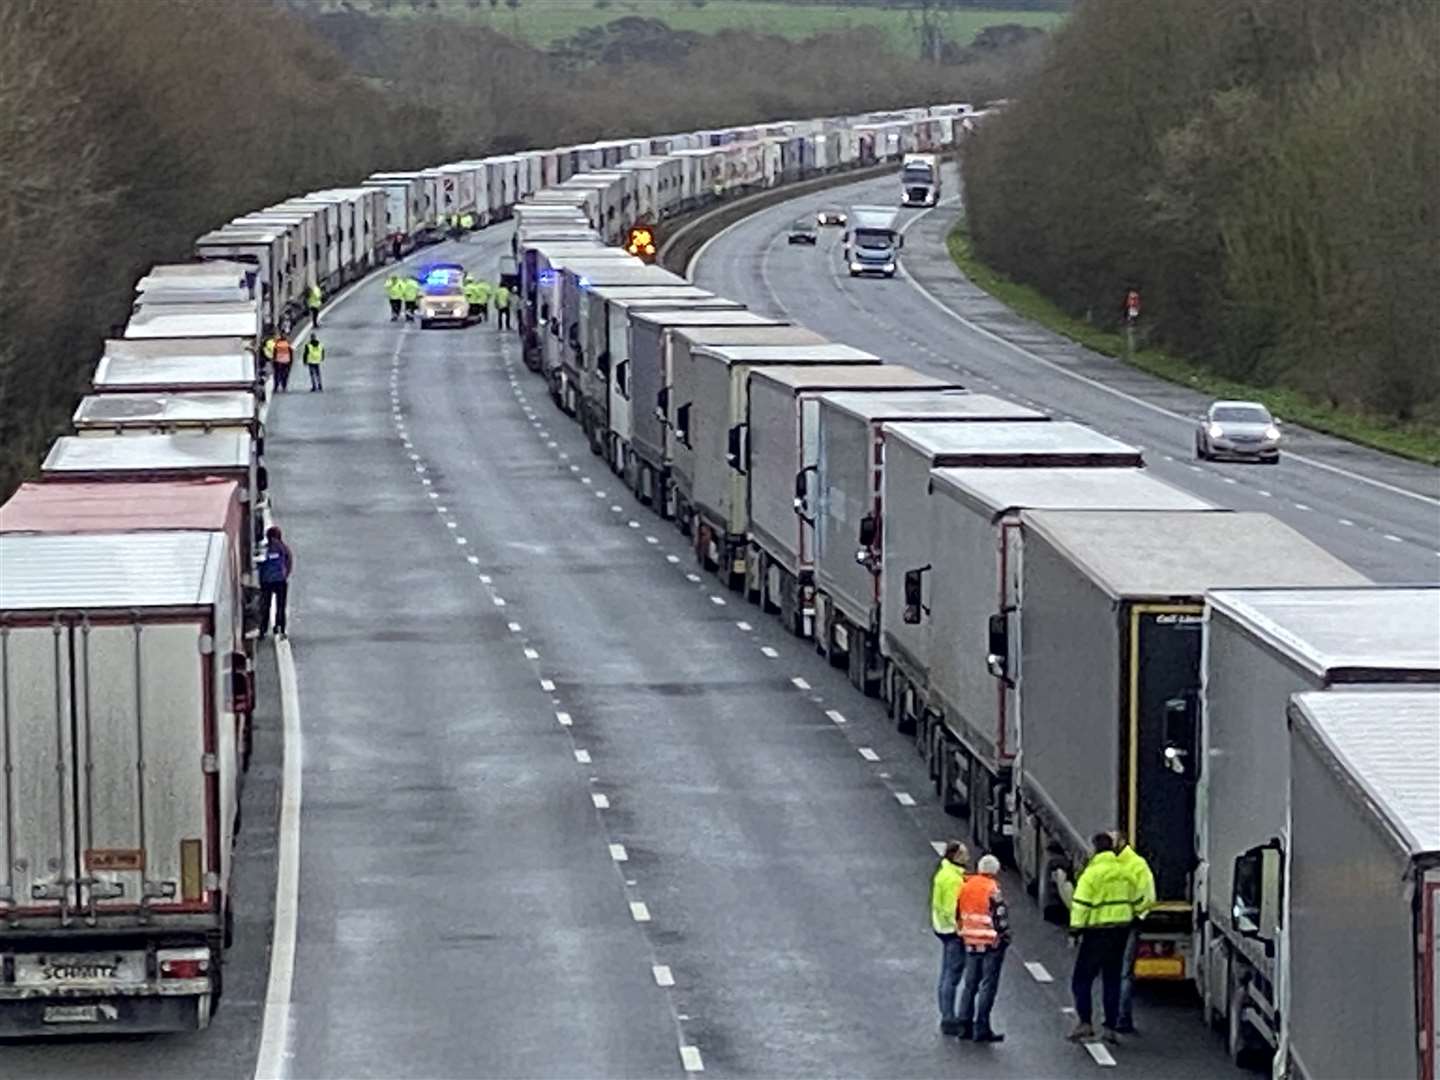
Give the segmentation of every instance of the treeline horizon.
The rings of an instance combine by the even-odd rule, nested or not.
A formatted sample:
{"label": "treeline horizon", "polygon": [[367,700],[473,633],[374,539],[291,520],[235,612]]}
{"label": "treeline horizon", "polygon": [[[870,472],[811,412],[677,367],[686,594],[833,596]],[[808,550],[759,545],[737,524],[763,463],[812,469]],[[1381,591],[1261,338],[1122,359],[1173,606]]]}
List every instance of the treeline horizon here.
{"label": "treeline horizon", "polygon": [[1071,19],[1047,41],[1047,55],[1005,114],[971,141],[963,165],[969,234],[978,257],[1013,280],[1036,287],[1073,315],[1111,328],[1119,324],[1125,290],[1132,285],[1143,293],[1142,335],[1232,380],[1298,391],[1320,404],[1428,429],[1440,426],[1440,21],[1432,0],[1245,0],[1203,0],[1158,4],[1127,0],[1080,0]]}
{"label": "treeline horizon", "polygon": [[217,4],[208,0],[68,0],[3,0],[0,13],[0,238],[7,255],[0,270],[0,500],[36,471],[47,445],[65,430],[78,397],[85,393],[105,335],[128,319],[135,281],[152,263],[189,260],[193,238],[245,212],[321,187],[356,183],[374,171],[425,167],[449,160],[608,138],[1007,94],[1030,47],[964,64],[931,65],[896,56],[874,35],[822,35],[799,43],[763,34],[728,32],[692,39],[684,50],[643,65],[599,64],[576,71],[523,42],[456,18],[385,20],[344,13],[310,21],[268,3]]}

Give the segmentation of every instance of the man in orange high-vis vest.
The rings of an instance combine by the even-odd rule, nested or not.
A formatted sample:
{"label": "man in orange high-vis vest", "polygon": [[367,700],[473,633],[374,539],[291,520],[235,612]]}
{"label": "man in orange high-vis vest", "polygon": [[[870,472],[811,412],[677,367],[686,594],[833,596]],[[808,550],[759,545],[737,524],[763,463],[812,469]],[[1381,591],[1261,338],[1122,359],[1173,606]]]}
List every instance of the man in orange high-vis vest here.
{"label": "man in orange high-vis vest", "polygon": [[960,891],[957,903],[957,922],[966,952],[965,968],[957,1009],[960,1025],[959,1036],[979,1042],[996,1043],[1003,1041],[1005,1035],[994,1032],[989,1018],[997,995],[1001,970],[1010,938],[1008,911],[997,878],[1001,865],[993,854],[985,854],[978,862],[976,873],[968,877]]}

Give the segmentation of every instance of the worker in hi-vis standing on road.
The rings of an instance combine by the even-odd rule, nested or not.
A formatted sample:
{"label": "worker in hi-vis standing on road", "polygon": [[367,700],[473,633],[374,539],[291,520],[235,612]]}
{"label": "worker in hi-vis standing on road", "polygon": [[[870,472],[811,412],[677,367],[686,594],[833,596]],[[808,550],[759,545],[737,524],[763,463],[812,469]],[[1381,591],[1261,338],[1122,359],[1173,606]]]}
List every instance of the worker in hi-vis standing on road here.
{"label": "worker in hi-vis standing on road", "polygon": [[1122,1034],[1132,1034],[1136,1032],[1133,1019],[1134,966],[1141,924],[1157,901],[1154,878],[1148,863],[1128,842],[1127,833],[1116,829],[1112,834],[1115,844],[1117,862],[1131,883],[1135,918],[1131,924],[1122,966],[1119,1010],[1116,1031]]}
{"label": "worker in hi-vis standing on road", "polygon": [[1132,881],[1116,857],[1114,839],[1108,831],[1093,836],[1094,854],[1077,881],[1071,898],[1069,923],[1071,935],[1078,938],[1078,949],[1071,983],[1078,1023],[1068,1037],[1073,1041],[1088,1041],[1094,1039],[1093,1016],[1093,984],[1097,974],[1101,977],[1104,1014],[1104,1042],[1118,1043],[1122,967],[1128,939],[1135,912],[1135,893]]}
{"label": "worker in hi-vis standing on road", "polygon": [[307,304],[312,320],[312,326],[319,328],[320,310],[323,304],[323,295],[319,285],[311,284],[307,292]]}
{"label": "worker in hi-vis standing on road", "polygon": [[495,291],[495,304],[497,316],[496,329],[510,329],[510,315],[511,293],[508,287],[502,284]]}
{"label": "worker in hi-vis standing on road", "polygon": [[392,323],[400,319],[403,300],[403,284],[400,276],[392,272],[387,278],[385,284],[385,290],[390,309]]}
{"label": "worker in hi-vis standing on road", "polygon": [[312,335],[304,350],[304,360],[310,380],[310,388],[312,392],[323,391],[323,386],[321,370],[325,355],[325,350],[317,335]]}
{"label": "worker in hi-vis standing on road", "polygon": [[960,1022],[956,1009],[956,999],[965,963],[964,947],[958,933],[957,920],[958,897],[965,880],[964,865],[969,855],[963,843],[953,840],[947,842],[942,856],[932,878],[931,895],[931,913],[932,929],[941,946],[941,963],[937,992],[941,1031],[947,1035],[960,1034]]}
{"label": "worker in hi-vis standing on road", "polygon": [[965,968],[957,1009],[959,1037],[985,1043],[1002,1042],[1005,1036],[994,1031],[990,1020],[999,985],[1001,971],[1010,939],[1008,910],[997,879],[1001,864],[995,855],[987,853],[979,859],[975,873],[966,879],[960,891],[957,906],[957,920],[961,939],[965,952]]}

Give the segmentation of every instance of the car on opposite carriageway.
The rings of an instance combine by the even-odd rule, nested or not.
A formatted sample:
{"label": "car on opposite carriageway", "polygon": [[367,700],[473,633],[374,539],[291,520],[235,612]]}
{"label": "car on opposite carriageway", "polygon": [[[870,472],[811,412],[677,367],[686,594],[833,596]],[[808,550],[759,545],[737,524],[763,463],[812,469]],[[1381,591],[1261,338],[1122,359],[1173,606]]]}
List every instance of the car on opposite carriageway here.
{"label": "car on opposite carriageway", "polygon": [[1199,418],[1195,434],[1195,454],[1200,461],[1226,458],[1274,463],[1279,461],[1281,434],[1277,421],[1263,404],[1255,402],[1222,400],[1214,402]]}

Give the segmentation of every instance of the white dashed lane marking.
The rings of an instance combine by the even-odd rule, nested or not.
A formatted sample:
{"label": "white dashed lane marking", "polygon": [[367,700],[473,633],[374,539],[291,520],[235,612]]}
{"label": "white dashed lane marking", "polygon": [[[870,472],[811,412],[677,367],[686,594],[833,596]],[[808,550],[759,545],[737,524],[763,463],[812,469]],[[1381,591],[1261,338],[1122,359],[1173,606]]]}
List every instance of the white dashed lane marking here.
{"label": "white dashed lane marking", "polygon": [[557,711],[555,715],[558,723],[562,726],[568,727],[572,725],[573,721],[570,713],[565,711]]}
{"label": "white dashed lane marking", "polygon": [[501,597],[497,596],[493,598],[493,604],[498,607],[506,607],[506,601]]}
{"label": "white dashed lane marking", "polygon": [[752,625],[743,620],[736,623],[737,628],[744,632],[750,632],[752,629]]}
{"label": "white dashed lane marking", "polygon": [[1053,977],[1043,964],[1037,961],[1025,962],[1025,967],[1032,977],[1038,983],[1049,983],[1053,982]]}
{"label": "white dashed lane marking", "polygon": [[847,722],[847,718],[837,710],[831,709],[826,711],[826,716],[835,723],[843,725]]}
{"label": "white dashed lane marking", "polygon": [[1102,1067],[1115,1067],[1117,1063],[1107,1048],[1099,1042],[1087,1042],[1083,1045],[1096,1064]]}
{"label": "white dashed lane marking", "polygon": [[770,646],[762,646],[760,651],[767,657],[773,659],[778,657],[778,651]]}
{"label": "white dashed lane marking", "polygon": [[637,901],[633,901],[629,903],[630,912],[633,920],[639,922],[647,922],[651,921],[651,917],[648,907],[644,902]]}
{"label": "white dashed lane marking", "polygon": [[683,1067],[686,1072],[699,1072],[704,1071],[703,1061],[699,1048],[692,1045],[681,1045],[680,1052]]}
{"label": "white dashed lane marking", "polygon": [[527,647],[524,650],[525,657],[530,660],[538,660],[540,655],[537,650]]}
{"label": "white dashed lane marking", "polygon": [[718,606],[725,606],[726,603],[725,599],[717,595],[711,595],[710,599],[712,603]]}
{"label": "white dashed lane marking", "polygon": [[599,810],[610,809],[609,797],[600,793],[592,793],[591,797],[594,807]]}
{"label": "white dashed lane marking", "polygon": [[792,684],[799,690],[807,690],[811,689],[811,685],[802,677],[796,676],[791,679]]}
{"label": "white dashed lane marking", "polygon": [[624,862],[628,861],[628,854],[625,848],[622,844],[612,843],[608,845],[610,855],[613,861],[618,862]]}
{"label": "white dashed lane marking", "polygon": [[591,755],[587,750],[581,749],[577,749],[573,751],[576,763],[587,764],[591,763]]}
{"label": "white dashed lane marking", "polygon": [[518,633],[522,630],[522,626],[517,622],[509,622],[507,625],[510,632],[514,633]]}
{"label": "white dashed lane marking", "polygon": [[670,987],[675,985],[674,978],[669,965],[652,965],[652,973],[656,984],[661,987]]}
{"label": "white dashed lane marking", "polygon": [[880,759],[879,755],[870,747],[860,747],[857,752],[867,761],[874,762],[878,762]]}
{"label": "white dashed lane marking", "polygon": [[897,792],[894,796],[900,805],[909,807],[917,805],[915,799],[908,792]]}

